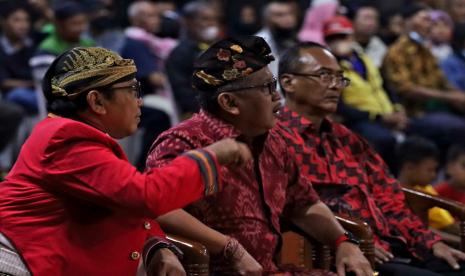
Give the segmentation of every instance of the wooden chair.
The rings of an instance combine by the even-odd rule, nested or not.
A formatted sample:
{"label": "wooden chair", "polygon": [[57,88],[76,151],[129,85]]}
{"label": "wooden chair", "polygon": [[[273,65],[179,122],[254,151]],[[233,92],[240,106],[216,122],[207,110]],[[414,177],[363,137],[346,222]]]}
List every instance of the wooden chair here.
{"label": "wooden chair", "polygon": [[[283,234],[283,245],[281,253],[281,262],[284,264],[292,264],[300,267],[313,268],[330,269],[334,258],[330,246],[322,244],[309,237],[293,231],[290,231]],[[346,230],[352,232],[360,241],[360,248],[374,268],[374,251],[373,232],[368,224],[358,219],[345,217],[346,216],[336,216],[337,219]]]}
{"label": "wooden chair", "polygon": [[182,263],[187,275],[198,276],[209,276],[209,254],[205,246],[197,242],[191,241],[181,237],[173,235],[167,235],[167,239],[174,243],[184,254],[182,261]]}
{"label": "wooden chair", "polygon": [[403,187],[403,191],[405,195],[407,203],[414,213],[418,215],[423,222],[428,223],[428,211],[430,208],[437,207],[442,208],[450,212],[458,221],[460,230],[459,234],[460,238],[460,249],[465,252],[465,205],[460,203],[437,196],[434,196],[414,189]]}

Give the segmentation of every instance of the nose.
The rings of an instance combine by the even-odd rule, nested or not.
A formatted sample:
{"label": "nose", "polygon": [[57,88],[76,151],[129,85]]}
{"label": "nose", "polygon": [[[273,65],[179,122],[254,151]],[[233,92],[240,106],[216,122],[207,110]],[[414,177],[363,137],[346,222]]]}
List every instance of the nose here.
{"label": "nose", "polygon": [[139,108],[140,107],[143,105],[143,101],[142,97],[139,97],[135,100],[137,100],[137,104]]}
{"label": "nose", "polygon": [[272,94],[272,101],[275,101],[273,102],[281,100],[281,96],[279,91],[277,90],[279,89],[274,89],[274,90]]}

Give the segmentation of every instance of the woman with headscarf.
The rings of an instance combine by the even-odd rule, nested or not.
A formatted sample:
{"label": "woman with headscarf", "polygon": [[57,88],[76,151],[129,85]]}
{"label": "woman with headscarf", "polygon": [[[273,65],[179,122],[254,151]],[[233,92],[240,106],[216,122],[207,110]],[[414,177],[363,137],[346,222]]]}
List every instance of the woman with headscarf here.
{"label": "woman with headscarf", "polygon": [[[164,236],[153,218],[220,190],[218,174],[221,165],[239,165],[247,160],[250,154],[244,145],[231,140],[225,140],[202,149],[190,151],[162,168],[150,170],[142,174],[129,164],[124,153],[115,140],[128,136],[135,132],[139,121],[141,101],[138,94],[139,85],[135,78],[136,68],[132,59],[124,59],[112,52],[102,48],[74,48],[57,57],[48,70],[43,80],[43,90],[48,103],[49,116],[37,125],[23,147],[16,163],[0,187],[0,272],[16,275],[135,275],[138,267],[158,267],[152,263],[161,251],[169,254],[157,237]],[[176,273],[148,271],[160,275],[180,275]],[[8,252],[10,258],[6,261],[4,252]]]}

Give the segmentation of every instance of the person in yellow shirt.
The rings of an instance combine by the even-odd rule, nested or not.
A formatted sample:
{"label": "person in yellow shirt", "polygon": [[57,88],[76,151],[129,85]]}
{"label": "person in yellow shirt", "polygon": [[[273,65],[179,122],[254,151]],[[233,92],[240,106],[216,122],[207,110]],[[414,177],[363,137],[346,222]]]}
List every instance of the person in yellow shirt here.
{"label": "person in yellow shirt", "polygon": [[[397,159],[399,166],[399,180],[402,185],[406,187],[413,188],[432,195],[439,195],[432,184],[436,178],[439,165],[439,151],[436,145],[432,142],[424,138],[413,136],[405,140],[397,149]],[[452,215],[447,211],[438,207],[430,208],[428,213],[429,227],[451,234],[458,234],[458,227]]]}

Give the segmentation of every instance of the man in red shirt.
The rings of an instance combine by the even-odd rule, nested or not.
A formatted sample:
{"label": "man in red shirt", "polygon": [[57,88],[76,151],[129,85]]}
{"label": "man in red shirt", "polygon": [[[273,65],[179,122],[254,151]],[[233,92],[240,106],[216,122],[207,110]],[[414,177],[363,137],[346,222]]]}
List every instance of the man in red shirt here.
{"label": "man in red shirt", "polygon": [[448,178],[446,181],[436,186],[435,188],[440,195],[445,197],[465,204],[465,144],[461,143],[462,144],[456,144],[451,147],[448,152],[447,158],[446,171]]}
{"label": "man in red shirt", "polygon": [[[439,237],[427,229],[416,215],[411,212],[404,204],[405,199],[398,182],[390,174],[388,169],[382,159],[365,140],[342,125],[331,120],[329,116],[336,112],[342,90],[350,84],[350,80],[343,76],[343,71],[333,54],[323,46],[313,43],[303,43],[286,51],[280,60],[279,73],[281,87],[286,97],[286,106],[280,112],[280,122],[295,131],[285,137],[290,146],[290,151],[298,154],[298,161],[301,174],[308,176],[323,201],[331,208],[333,212],[363,219],[372,227],[375,235],[375,251],[378,264],[377,270],[388,275],[438,275],[432,272],[447,273],[453,272],[447,263],[457,271],[460,267],[457,261],[465,259],[465,254],[449,247],[442,242]],[[306,144],[303,148],[300,142],[302,138]]]}
{"label": "man in red shirt", "polygon": [[169,163],[177,156],[186,151],[226,138],[233,138],[246,143],[252,152],[254,160],[238,171],[222,170],[222,179],[229,183],[228,188],[216,196],[192,204],[186,209],[192,216],[181,210],[168,214],[159,220],[163,228],[173,233],[177,233],[205,244],[211,253],[211,271],[221,274],[248,274],[253,275],[285,273],[312,275],[317,272],[283,268],[276,262],[281,243],[281,222],[285,220],[292,222],[308,234],[327,244],[337,247],[336,263],[340,274],[346,270],[355,272],[359,275],[372,275],[372,270],[357,246],[349,242],[336,241],[349,241],[327,206],[319,200],[309,181],[301,175],[294,161],[294,156],[289,154],[279,126],[275,126],[280,97],[276,89],[276,82],[267,66],[273,59],[269,47],[261,37],[250,36],[238,39],[225,39],[213,45],[196,60],[193,83],[200,94],[201,112],[161,135],[154,144],[147,162],[147,168],[159,167]]}

